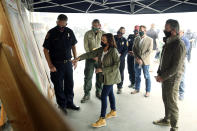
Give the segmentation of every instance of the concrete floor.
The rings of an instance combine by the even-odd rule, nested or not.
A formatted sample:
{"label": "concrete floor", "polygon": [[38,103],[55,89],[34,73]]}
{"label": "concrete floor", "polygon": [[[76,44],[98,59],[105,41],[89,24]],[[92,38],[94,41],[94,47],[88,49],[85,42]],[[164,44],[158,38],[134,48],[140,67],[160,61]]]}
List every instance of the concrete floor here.
{"label": "concrete floor", "polygon": [[[76,94],[75,100],[77,104],[81,106],[81,111],[77,112],[69,111],[68,118],[67,117],[68,122],[72,125],[73,129],[77,131],[95,131],[93,130],[102,131],[169,131],[169,127],[163,127],[152,125],[152,121],[163,117],[164,113],[164,109],[161,97],[161,88],[155,85],[150,98],[143,98],[144,89],[142,89],[141,93],[136,95],[131,95],[130,92],[131,90],[125,87],[123,94],[119,95],[116,95],[118,117],[113,119],[107,120],[107,126],[99,129],[95,129],[90,126],[92,122],[96,121],[100,114],[100,110],[101,106],[100,102],[94,95],[94,91],[92,91],[92,95],[91,99],[88,103],[84,104],[80,104],[79,102],[82,95],[82,91],[78,91],[79,96]],[[197,131],[197,124],[196,126],[197,118],[197,110],[196,101],[187,97],[183,102],[179,102],[180,112],[180,120],[179,124],[180,130],[178,131]],[[109,107],[107,111],[110,111]],[[114,90],[116,93],[116,88]],[[196,98],[195,96],[195,100],[197,100]]]}

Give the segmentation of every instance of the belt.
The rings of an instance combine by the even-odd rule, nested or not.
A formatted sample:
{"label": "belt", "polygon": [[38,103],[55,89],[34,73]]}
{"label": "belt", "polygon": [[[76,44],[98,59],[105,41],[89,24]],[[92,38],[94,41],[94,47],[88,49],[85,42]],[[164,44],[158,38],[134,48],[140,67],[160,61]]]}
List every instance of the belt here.
{"label": "belt", "polygon": [[54,61],[54,63],[64,63],[64,64],[70,61],[71,60],[63,60],[61,61]]}

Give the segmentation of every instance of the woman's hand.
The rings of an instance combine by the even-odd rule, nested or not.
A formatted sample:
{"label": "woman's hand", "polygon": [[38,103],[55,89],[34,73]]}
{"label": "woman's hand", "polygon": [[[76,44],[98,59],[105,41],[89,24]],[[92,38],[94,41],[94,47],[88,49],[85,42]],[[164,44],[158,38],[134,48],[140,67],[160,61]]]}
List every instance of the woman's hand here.
{"label": "woman's hand", "polygon": [[101,68],[97,68],[95,72],[96,73],[101,73],[102,71],[102,69]]}
{"label": "woman's hand", "polygon": [[74,71],[77,67],[77,63],[80,59],[81,58],[77,58],[71,61],[73,65],[74,69]]}
{"label": "woman's hand", "polygon": [[98,61],[98,57],[96,57],[91,59],[95,60],[97,63]]}

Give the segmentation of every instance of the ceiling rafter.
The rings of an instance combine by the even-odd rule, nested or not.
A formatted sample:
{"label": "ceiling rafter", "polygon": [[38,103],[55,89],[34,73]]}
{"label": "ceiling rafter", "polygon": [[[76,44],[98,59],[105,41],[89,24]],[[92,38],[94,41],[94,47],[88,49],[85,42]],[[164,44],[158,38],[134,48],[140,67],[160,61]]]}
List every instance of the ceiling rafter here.
{"label": "ceiling rafter", "polygon": [[146,8],[154,11],[158,13],[161,13],[161,11],[148,6],[140,2],[136,1],[136,2],[138,5],[139,6],[143,7],[141,8]]}
{"label": "ceiling rafter", "polygon": [[[174,5],[162,10],[156,9],[150,6],[160,1],[161,0],[152,0],[152,2],[151,3],[147,5],[143,2],[145,2],[145,0],[133,0],[115,1],[111,2],[108,0],[103,0],[99,2],[100,1],[92,0],[81,0],[73,2],[71,2],[63,4],[59,4],[57,3],[53,0],[40,0],[40,1],[28,3],[28,9],[32,11],[37,10],[41,10],[47,8],[51,8],[60,6],[63,7],[83,13],[96,13],[99,11],[104,12],[110,9],[111,10],[117,11],[121,13],[132,14],[137,14],[141,11],[145,9],[148,9],[153,11],[153,13],[164,13],[171,12],[167,10],[169,10],[178,6],[182,4],[192,5],[197,6],[197,3],[192,2],[189,0],[183,0],[185,1],[179,0],[170,0],[167,2],[178,2],[174,4]],[[91,4],[86,8],[88,9],[84,10],[76,8],[70,6],[68,5],[80,4],[82,3],[87,3]],[[92,6],[96,5],[94,6],[99,6],[102,8],[98,9],[90,10]],[[38,5],[43,5],[44,2],[45,3],[54,4],[52,5],[48,5],[44,4],[46,6],[35,7],[33,6]],[[119,7],[124,7],[125,6],[130,6],[130,10],[128,10],[128,8],[127,7],[125,11],[124,8],[119,9],[121,8]],[[136,6],[142,7],[140,9],[136,10],[135,11]],[[30,9],[29,6],[33,8]],[[117,5],[117,4],[121,4],[122,5]]]}
{"label": "ceiling rafter", "polygon": [[[149,7],[159,1],[160,0],[155,0],[155,1],[151,3],[148,5],[146,6]],[[144,7],[140,9],[139,9],[133,13],[135,14],[140,11],[146,8]]]}
{"label": "ceiling rafter", "polygon": [[180,0],[179,3],[176,4],[172,6],[161,11],[162,12],[164,12],[175,7],[180,5],[184,3],[185,2],[189,1],[190,0],[186,0],[182,2]]}
{"label": "ceiling rafter", "polygon": [[[101,10],[110,9],[117,11],[129,14],[130,12],[125,11],[111,7],[107,6],[106,7],[107,3],[103,5],[103,3],[97,2],[95,1],[93,4],[103,7],[105,7],[105,8]],[[97,11],[101,11],[99,8],[98,10],[94,10],[90,11],[89,12],[93,13]],[[83,0],[90,3],[94,2],[91,0]]]}
{"label": "ceiling rafter", "polygon": [[188,1],[184,1],[174,0],[169,0],[172,1],[182,3],[186,4],[193,5],[197,6],[197,3],[189,2],[189,0]]}
{"label": "ceiling rafter", "polygon": [[[90,5],[86,11],[87,14],[90,8],[91,8],[95,1],[95,0],[94,1],[94,2],[90,4]],[[105,1],[103,0],[103,4]]]}

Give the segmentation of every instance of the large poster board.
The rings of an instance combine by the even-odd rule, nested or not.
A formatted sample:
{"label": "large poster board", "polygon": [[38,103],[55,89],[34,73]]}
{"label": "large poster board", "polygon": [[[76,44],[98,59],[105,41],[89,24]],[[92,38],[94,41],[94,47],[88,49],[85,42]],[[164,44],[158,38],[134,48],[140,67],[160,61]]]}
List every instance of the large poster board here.
{"label": "large poster board", "polygon": [[4,5],[7,12],[7,16],[9,20],[11,28],[15,38],[19,52],[21,56],[27,72],[32,79],[43,94],[46,95],[48,94],[48,89],[50,86],[50,84],[44,68],[40,53],[38,48],[33,34],[32,29],[28,20],[26,12],[24,7],[21,3],[17,3],[17,1],[13,0],[5,0]]}

